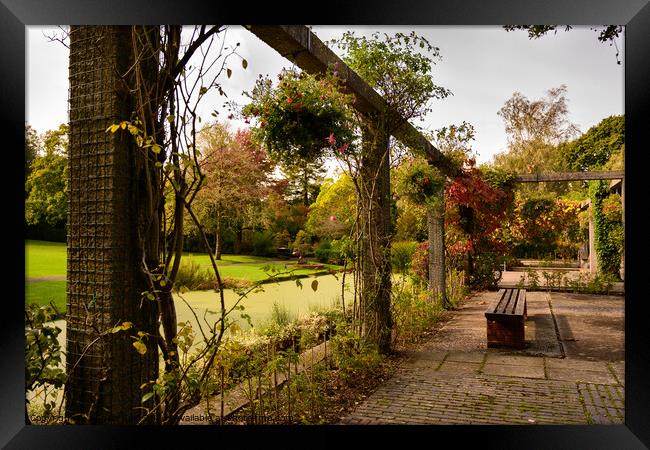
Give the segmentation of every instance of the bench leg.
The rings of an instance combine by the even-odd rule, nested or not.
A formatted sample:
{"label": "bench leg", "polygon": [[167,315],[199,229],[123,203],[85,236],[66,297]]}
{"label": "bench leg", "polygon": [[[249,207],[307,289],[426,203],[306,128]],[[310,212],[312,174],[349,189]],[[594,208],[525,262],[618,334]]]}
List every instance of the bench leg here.
{"label": "bench leg", "polygon": [[525,333],[523,317],[519,320],[501,321],[487,319],[487,344],[488,348],[508,347],[511,348],[522,349],[526,347],[525,340]]}

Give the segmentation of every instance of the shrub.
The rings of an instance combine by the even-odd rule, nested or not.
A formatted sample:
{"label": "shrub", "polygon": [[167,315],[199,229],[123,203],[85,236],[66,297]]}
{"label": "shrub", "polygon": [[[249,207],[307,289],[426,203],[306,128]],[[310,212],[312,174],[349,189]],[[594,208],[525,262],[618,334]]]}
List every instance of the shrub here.
{"label": "shrub", "polygon": [[340,239],[331,241],[330,257],[330,261],[335,264],[343,265],[346,258],[350,263],[354,258],[354,241],[348,237],[343,237]]}
{"label": "shrub", "polygon": [[267,231],[256,232],[253,236],[253,254],[259,256],[275,256],[277,249],[275,243],[275,236],[273,232],[266,230]]}
{"label": "shrub", "polygon": [[208,269],[202,269],[198,263],[190,258],[189,260],[182,259],[174,285],[174,291],[178,292],[182,292],[190,290],[205,290],[213,288],[216,280],[216,277],[212,271]]}
{"label": "shrub", "polygon": [[25,307],[25,386],[26,394],[33,395],[32,404],[28,401],[29,410],[34,413],[34,421],[38,415],[38,423],[48,423],[58,420],[54,415],[54,410],[57,405],[57,389],[61,388],[66,381],[66,377],[61,358],[61,350],[58,340],[58,335],[62,331],[59,327],[53,326],[49,322],[54,319],[55,312],[51,306],[39,306],[35,304],[30,304]]}
{"label": "shrub", "polygon": [[470,278],[470,283],[471,287],[479,290],[486,289],[496,289],[498,283],[502,274],[503,261],[500,255],[493,252],[484,251],[474,255],[473,262],[473,272]]}
{"label": "shrub", "polygon": [[462,299],[469,293],[469,289],[465,285],[465,276],[464,271],[452,268],[446,271],[446,292],[447,302],[450,308],[454,309],[458,307]]}
{"label": "shrub", "polygon": [[349,323],[345,321],[339,321],[336,326],[336,333],[329,342],[331,342],[332,358],[333,362],[338,369],[338,374],[342,380],[347,381],[357,380],[366,376],[374,371],[381,363],[383,359],[378,350],[362,340],[352,329]]}
{"label": "shrub", "polygon": [[402,285],[396,287],[393,291],[391,304],[393,321],[393,331],[392,338],[394,343],[408,344],[416,341],[421,337],[422,333],[428,329],[437,322],[440,317],[442,310],[440,303],[431,301],[426,290],[420,288],[420,284],[407,281]]}
{"label": "shrub", "polygon": [[418,243],[414,241],[403,241],[401,242],[396,242],[392,244],[391,253],[391,262],[393,269],[401,273],[406,273],[411,267],[412,259],[418,245]]}
{"label": "shrub", "polygon": [[318,261],[322,263],[328,263],[330,259],[331,251],[331,244],[329,240],[322,240],[318,246],[315,251],[315,256]]}

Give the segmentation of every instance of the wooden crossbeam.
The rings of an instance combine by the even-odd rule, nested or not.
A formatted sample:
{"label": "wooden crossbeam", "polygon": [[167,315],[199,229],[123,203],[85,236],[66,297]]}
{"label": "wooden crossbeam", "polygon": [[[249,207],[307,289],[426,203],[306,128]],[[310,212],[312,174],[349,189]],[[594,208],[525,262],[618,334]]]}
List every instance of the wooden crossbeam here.
{"label": "wooden crossbeam", "polygon": [[[353,105],[356,110],[363,114],[369,114],[387,109],[385,100],[315,35],[304,25],[249,25],[245,27],[259,38],[277,51],[282,56],[286,58],[308,73],[315,74],[324,74],[329,67],[337,67],[338,75],[343,80],[345,92],[354,94],[355,100]],[[430,161],[435,162],[441,160],[439,150],[420,133],[414,126],[394,112],[389,111],[391,124],[398,124],[392,132],[393,136],[413,151],[422,154]]]}
{"label": "wooden crossbeam", "polygon": [[559,181],[596,180],[617,179],[624,179],[624,171],[592,171],[588,172],[548,172],[528,174],[520,174],[516,175],[515,182],[525,183]]}

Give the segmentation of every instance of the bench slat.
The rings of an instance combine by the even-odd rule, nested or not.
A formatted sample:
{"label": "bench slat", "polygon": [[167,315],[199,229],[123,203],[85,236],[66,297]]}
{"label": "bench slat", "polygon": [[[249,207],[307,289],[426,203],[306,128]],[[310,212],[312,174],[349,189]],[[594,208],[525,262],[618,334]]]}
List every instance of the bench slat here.
{"label": "bench slat", "polygon": [[526,295],[526,290],[524,289],[520,289],[519,292],[518,301],[516,307],[513,312],[516,315],[525,315]]}
{"label": "bench slat", "polygon": [[486,313],[496,313],[498,307],[506,291],[506,289],[500,289],[497,294],[497,295],[488,308]]}

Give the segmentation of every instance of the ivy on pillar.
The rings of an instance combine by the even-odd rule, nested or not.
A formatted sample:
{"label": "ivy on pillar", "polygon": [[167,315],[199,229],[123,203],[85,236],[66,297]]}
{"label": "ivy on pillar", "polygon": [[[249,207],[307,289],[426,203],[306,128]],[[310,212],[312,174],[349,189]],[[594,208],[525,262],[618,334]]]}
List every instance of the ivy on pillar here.
{"label": "ivy on pillar", "polygon": [[[427,214],[429,249],[429,289],[430,295],[434,301],[439,301],[442,306],[447,306],[446,291],[446,285],[445,250],[444,243],[445,239],[444,224],[444,182],[437,184],[427,201]],[[429,161],[430,168],[437,172],[431,161]],[[439,179],[442,178],[437,174]]]}

